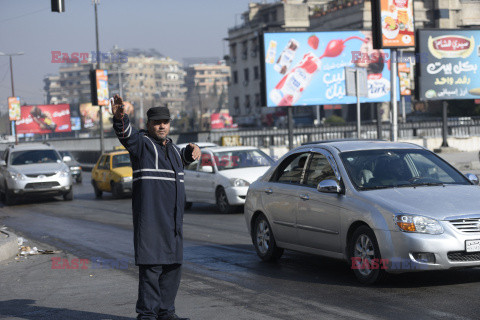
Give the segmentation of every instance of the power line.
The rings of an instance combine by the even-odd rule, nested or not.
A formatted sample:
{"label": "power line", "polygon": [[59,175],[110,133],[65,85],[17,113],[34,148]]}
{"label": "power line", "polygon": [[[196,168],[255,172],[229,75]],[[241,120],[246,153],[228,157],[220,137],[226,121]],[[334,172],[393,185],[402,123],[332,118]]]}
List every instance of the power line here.
{"label": "power line", "polygon": [[46,11],[51,9],[49,8],[43,8],[45,9],[41,9],[30,13],[28,13],[18,16],[3,20],[0,21],[0,23],[6,22],[9,21],[23,17],[35,14],[41,12]]}

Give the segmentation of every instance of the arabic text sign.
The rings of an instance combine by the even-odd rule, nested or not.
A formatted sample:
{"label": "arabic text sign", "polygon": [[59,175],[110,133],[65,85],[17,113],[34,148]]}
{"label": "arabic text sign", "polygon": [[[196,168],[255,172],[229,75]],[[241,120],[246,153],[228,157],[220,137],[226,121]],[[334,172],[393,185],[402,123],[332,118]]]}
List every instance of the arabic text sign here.
{"label": "arabic text sign", "polygon": [[48,105],[26,106],[21,106],[21,119],[16,122],[17,133],[28,133],[43,134],[57,132],[71,132],[70,109],[70,104],[60,104],[58,105]]}
{"label": "arabic text sign", "polygon": [[390,101],[390,72],[387,61],[390,56],[389,50],[373,50],[370,31],[339,31],[335,32],[264,33],[266,103],[268,107],[285,106],[348,104],[356,104],[356,97],[346,96],[345,81],[345,67],[358,67],[367,69],[368,87],[368,97],[361,97],[360,102],[381,102]]}
{"label": "arabic text sign", "polygon": [[480,42],[480,30],[419,30],[418,37],[420,54],[425,54],[426,58],[426,63],[420,64],[420,72],[418,80],[418,93],[420,101],[421,100],[477,99],[480,95],[480,79],[477,72],[480,64],[480,56],[477,49]]}

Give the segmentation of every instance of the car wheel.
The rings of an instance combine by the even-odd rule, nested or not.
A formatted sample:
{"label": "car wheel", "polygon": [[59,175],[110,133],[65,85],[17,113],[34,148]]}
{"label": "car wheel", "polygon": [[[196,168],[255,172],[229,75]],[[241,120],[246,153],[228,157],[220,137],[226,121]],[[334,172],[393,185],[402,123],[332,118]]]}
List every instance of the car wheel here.
{"label": "car wheel", "polygon": [[216,195],[216,203],[218,208],[220,212],[226,214],[226,213],[230,213],[233,211],[233,207],[229,204],[227,196],[225,190],[221,187],[217,190]]}
{"label": "car wheel", "polygon": [[112,194],[114,198],[118,199],[122,197],[122,191],[121,186],[117,183],[112,182],[111,185]]}
{"label": "car wheel", "polygon": [[73,187],[71,186],[69,191],[67,193],[63,194],[63,198],[65,201],[69,201],[73,200]]}
{"label": "car wheel", "polygon": [[191,209],[192,205],[192,202],[185,202],[185,207],[184,205],[185,210],[187,210]]}
{"label": "car wheel", "polygon": [[363,225],[356,229],[351,238],[349,244],[349,253],[352,263],[352,268],[357,279],[364,284],[371,284],[382,281],[386,275],[385,270],[381,268],[385,266],[380,263],[381,259],[381,255],[377,241],[373,231],[367,226]]}
{"label": "car wheel", "polygon": [[257,254],[262,260],[267,261],[273,261],[278,260],[282,255],[285,249],[277,247],[273,233],[270,225],[268,221],[264,215],[262,213],[256,218],[252,232],[252,238]]}
{"label": "car wheel", "polygon": [[78,183],[82,183],[82,176],[78,176],[76,179],[77,184]]}
{"label": "car wheel", "polygon": [[4,201],[5,205],[10,206],[15,204],[17,200],[16,197],[12,191],[11,191],[6,187],[5,186]]}
{"label": "car wheel", "polygon": [[94,191],[96,198],[100,198],[102,197],[102,193],[103,193],[98,187],[95,181],[96,180],[92,180],[92,184],[94,189]]}

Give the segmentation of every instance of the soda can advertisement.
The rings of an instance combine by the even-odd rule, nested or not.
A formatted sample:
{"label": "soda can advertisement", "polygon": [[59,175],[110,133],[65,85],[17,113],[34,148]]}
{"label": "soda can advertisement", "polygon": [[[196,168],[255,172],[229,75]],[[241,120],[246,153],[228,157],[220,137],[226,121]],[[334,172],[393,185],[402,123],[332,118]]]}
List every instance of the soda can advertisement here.
{"label": "soda can advertisement", "polygon": [[[334,32],[306,32],[268,33],[264,34],[265,71],[264,75],[265,91],[265,105],[269,107],[348,104],[356,104],[356,97],[346,95],[345,78],[345,67],[365,68],[367,71],[368,97],[361,97],[359,102],[385,102],[390,101],[390,50],[377,50],[373,48],[372,31],[336,31]],[[275,63],[271,63],[272,43],[282,49],[275,58]]]}
{"label": "soda can advertisement", "polygon": [[25,106],[21,106],[21,117],[16,123],[17,133],[22,134],[30,133],[39,134],[45,134],[57,132],[71,132],[70,108],[70,104],[59,104],[57,105],[47,105]]}
{"label": "soda can advertisement", "polygon": [[18,97],[10,97],[8,98],[9,114],[9,120],[12,121],[16,121],[20,120],[20,98]]}

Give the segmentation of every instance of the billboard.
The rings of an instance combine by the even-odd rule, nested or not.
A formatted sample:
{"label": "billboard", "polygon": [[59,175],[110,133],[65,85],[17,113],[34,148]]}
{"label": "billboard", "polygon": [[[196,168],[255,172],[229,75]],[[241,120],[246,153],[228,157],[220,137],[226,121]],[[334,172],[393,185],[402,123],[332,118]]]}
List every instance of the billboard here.
{"label": "billboard", "polygon": [[210,122],[212,131],[213,130],[218,129],[233,128],[237,127],[236,124],[233,124],[233,119],[229,114],[228,109],[226,112],[214,113],[211,114],[211,118]]}
{"label": "billboard", "polygon": [[18,97],[10,97],[8,98],[9,116],[9,120],[12,121],[16,121],[20,120],[20,98]]}
{"label": "billboard", "polygon": [[480,78],[477,73],[480,62],[480,52],[479,48],[480,40],[480,30],[461,30],[457,29],[447,30],[438,29],[432,30],[418,30],[417,38],[419,39],[417,49],[422,57],[422,63],[417,64],[417,95],[419,100],[439,100],[462,99],[477,99],[480,95]]}
{"label": "billboard", "polygon": [[357,67],[366,68],[368,83],[368,97],[361,98],[360,102],[381,102],[390,101],[390,70],[388,62],[390,55],[390,50],[374,50],[371,31],[338,31],[334,32],[316,32],[264,33],[264,67],[265,98],[264,105],[269,107],[284,106],[324,105],[341,104],[356,104],[356,97],[346,96],[345,81],[345,67]]}
{"label": "billboard", "polygon": [[57,105],[47,105],[25,106],[21,106],[21,117],[16,123],[17,133],[22,134],[26,133],[43,134],[58,132],[71,132],[70,109],[70,104],[59,104]]}
{"label": "billboard", "polygon": [[374,47],[379,49],[394,48],[400,48],[415,47],[415,33],[413,0],[372,0],[372,27],[374,38]]}
{"label": "billboard", "polygon": [[81,130],[81,118],[79,117],[71,117],[71,130],[73,131],[77,131]]}
{"label": "billboard", "polygon": [[108,74],[107,70],[91,70],[90,75],[92,99],[92,102],[94,105],[107,106],[109,105],[109,101],[108,78]]}

